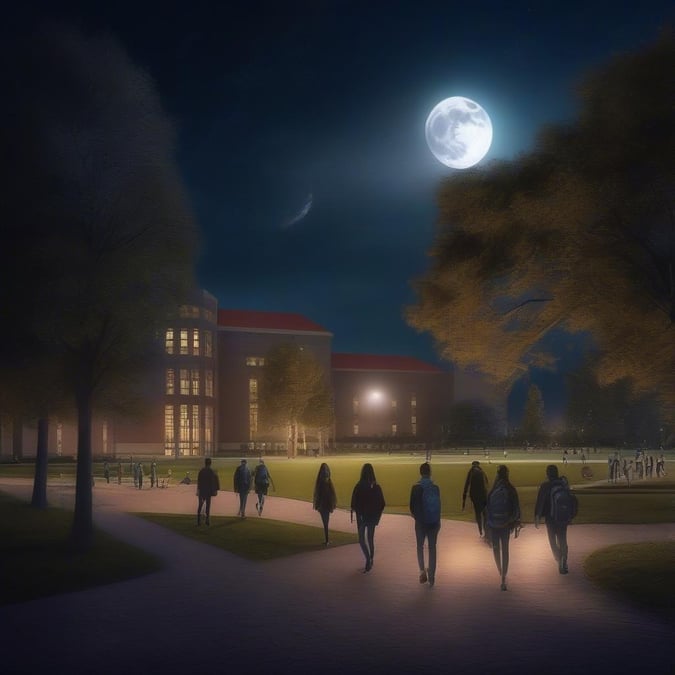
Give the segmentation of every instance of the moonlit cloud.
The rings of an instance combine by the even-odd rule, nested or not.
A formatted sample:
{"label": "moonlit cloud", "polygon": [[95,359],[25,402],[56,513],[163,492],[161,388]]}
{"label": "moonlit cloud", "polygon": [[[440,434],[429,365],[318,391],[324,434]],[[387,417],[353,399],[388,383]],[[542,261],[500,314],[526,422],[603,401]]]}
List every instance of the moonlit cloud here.
{"label": "moonlit cloud", "polygon": [[296,224],[306,217],[310,211],[312,207],[313,203],[313,194],[309,193],[302,208],[293,216],[282,224],[282,228],[286,229]]}

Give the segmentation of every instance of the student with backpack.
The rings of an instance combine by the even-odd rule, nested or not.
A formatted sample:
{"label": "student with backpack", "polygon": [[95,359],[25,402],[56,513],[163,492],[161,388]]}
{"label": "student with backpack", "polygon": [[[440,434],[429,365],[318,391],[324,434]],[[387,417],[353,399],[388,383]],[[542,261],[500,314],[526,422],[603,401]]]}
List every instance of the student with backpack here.
{"label": "student with backpack", "polygon": [[496,565],[501,577],[501,591],[507,591],[506,579],[509,563],[509,542],[511,530],[516,529],[516,535],[520,526],[520,510],[518,494],[514,486],[509,481],[509,468],[505,465],[499,465],[494,484],[488,495],[487,502],[487,525]]}
{"label": "student with backpack", "polygon": [[487,476],[481,467],[479,461],[474,460],[468,473],[465,481],[462,498],[462,511],[464,511],[467,494],[468,493],[474,508],[475,518],[478,528],[479,536],[483,536],[485,529],[485,511],[487,502],[488,482]]}
{"label": "student with backpack", "polygon": [[245,512],[248,495],[251,488],[252,478],[250,469],[248,468],[246,459],[241,459],[240,464],[235,471],[233,479],[234,485],[234,492],[239,495],[240,504],[238,514],[241,518],[245,518]]}
{"label": "student with backpack", "polygon": [[559,475],[557,466],[549,465],[546,469],[547,480],[540,485],[536,501],[534,517],[535,527],[538,528],[540,521],[544,517],[550,546],[554,557],[558,564],[560,574],[568,574],[568,556],[567,527],[577,513],[577,499],[570,489],[566,478]]}
{"label": "student with backpack", "polygon": [[254,487],[257,497],[256,510],[261,517],[263,509],[263,507],[270,483],[275,491],[274,484],[269,470],[265,464],[263,459],[260,459],[258,465],[253,472],[253,477]]}
{"label": "student with backpack", "polygon": [[376,481],[374,470],[372,464],[367,463],[362,466],[360,479],[354,488],[351,501],[351,515],[349,519],[353,519],[353,513],[356,513],[357,527],[359,543],[364,554],[366,561],[364,572],[370,571],[373,565],[374,549],[374,531],[380,520],[385,504],[382,489]]}
{"label": "student with backpack", "polygon": [[[417,550],[417,556],[420,573],[419,580],[422,585],[428,581],[430,586],[434,586],[435,580],[437,549],[437,539],[440,528],[441,514],[441,503],[439,487],[432,482],[431,475],[431,465],[425,461],[419,468],[421,479],[411,487],[409,509],[415,521],[415,530]],[[425,567],[424,554],[424,542],[426,538],[428,545],[428,567]]]}

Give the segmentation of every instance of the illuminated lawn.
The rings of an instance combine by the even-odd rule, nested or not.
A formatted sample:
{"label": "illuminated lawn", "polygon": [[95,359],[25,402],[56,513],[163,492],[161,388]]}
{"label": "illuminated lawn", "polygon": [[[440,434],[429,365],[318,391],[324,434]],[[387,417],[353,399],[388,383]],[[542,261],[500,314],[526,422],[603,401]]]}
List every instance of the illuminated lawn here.
{"label": "illuminated lawn", "polygon": [[160,569],[161,565],[159,560],[145,552],[119,541],[100,531],[96,530],[93,548],[85,555],[75,554],[67,547],[72,520],[72,512],[51,508],[44,511],[33,509],[27,504],[8,496],[0,494],[0,595],[0,605],[21,602],[41,597],[75,591],[141,576]]}
{"label": "illuminated lawn", "polygon": [[[212,516],[210,526],[196,526],[194,515],[173,515],[136,513],[141,517],[172,530],[176,533],[206,544],[217,547],[250,560],[268,560],[310,551],[325,550],[323,529],[309,526],[280,521],[256,518],[222,517]],[[357,535],[329,530],[330,548],[357,542]]]}
{"label": "illuminated lawn", "polygon": [[584,569],[588,577],[599,586],[637,605],[656,611],[675,621],[675,577],[673,573],[673,561],[675,561],[675,541],[632,544],[618,544],[594,552],[584,561]]}

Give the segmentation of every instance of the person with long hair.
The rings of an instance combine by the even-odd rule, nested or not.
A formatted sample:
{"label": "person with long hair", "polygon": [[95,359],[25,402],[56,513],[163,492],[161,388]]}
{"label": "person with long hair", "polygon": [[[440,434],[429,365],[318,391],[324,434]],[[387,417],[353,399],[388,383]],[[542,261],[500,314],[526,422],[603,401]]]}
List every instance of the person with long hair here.
{"label": "person with long hair", "polygon": [[313,506],[320,514],[324,530],[325,540],[324,545],[327,546],[330,544],[328,531],[330,514],[333,512],[337,504],[336,492],[331,477],[330,467],[324,462],[320,466],[315,483],[313,498]]}
{"label": "person with long hair", "polygon": [[364,572],[370,571],[373,565],[374,551],[374,531],[379,522],[385,506],[385,502],[382,490],[376,480],[372,464],[366,463],[362,468],[359,482],[355,485],[352,495],[351,503],[352,521],[354,512],[356,513],[357,527],[359,543],[366,560]]}
{"label": "person with long hair", "polygon": [[515,488],[509,480],[509,468],[505,465],[499,465],[493,486],[488,495],[487,502],[487,525],[489,529],[495,562],[501,577],[501,591],[507,591],[506,581],[509,563],[509,542],[511,531],[520,527],[520,510],[518,494]]}

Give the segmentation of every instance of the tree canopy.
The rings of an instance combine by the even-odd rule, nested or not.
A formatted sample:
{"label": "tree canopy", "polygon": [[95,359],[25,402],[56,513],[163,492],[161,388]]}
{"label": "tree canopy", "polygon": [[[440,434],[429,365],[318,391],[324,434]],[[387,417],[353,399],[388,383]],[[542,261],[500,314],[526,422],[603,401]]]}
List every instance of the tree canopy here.
{"label": "tree canopy", "polygon": [[556,355],[543,349],[542,339],[554,329],[590,335],[599,351],[596,374],[602,384],[629,377],[637,392],[655,392],[672,421],[675,408],[675,97],[675,39],[670,31],[641,52],[621,56],[584,79],[579,89],[580,111],[575,123],[549,127],[540,133],[535,150],[512,161],[497,162],[486,168],[454,173],[439,186],[439,224],[428,273],[415,283],[418,301],[406,311],[410,325],[434,335],[442,355],[462,367],[476,367],[497,382],[508,383],[519,370],[554,362]]}

